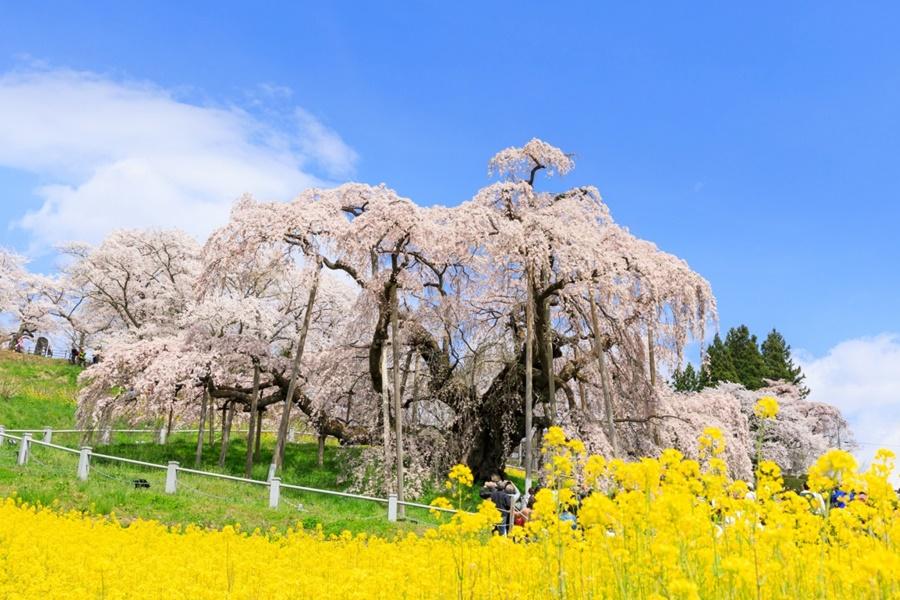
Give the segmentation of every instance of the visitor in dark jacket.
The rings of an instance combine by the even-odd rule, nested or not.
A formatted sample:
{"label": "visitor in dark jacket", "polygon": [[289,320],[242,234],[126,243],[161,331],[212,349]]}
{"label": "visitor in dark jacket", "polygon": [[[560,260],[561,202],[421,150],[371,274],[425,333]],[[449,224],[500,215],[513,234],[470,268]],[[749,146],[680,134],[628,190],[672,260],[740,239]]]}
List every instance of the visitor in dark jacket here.
{"label": "visitor in dark jacket", "polygon": [[495,490],[491,493],[490,499],[501,514],[501,518],[500,522],[495,529],[502,535],[506,535],[508,531],[508,525],[509,513],[511,506],[511,496],[506,491],[504,486],[496,486]]}

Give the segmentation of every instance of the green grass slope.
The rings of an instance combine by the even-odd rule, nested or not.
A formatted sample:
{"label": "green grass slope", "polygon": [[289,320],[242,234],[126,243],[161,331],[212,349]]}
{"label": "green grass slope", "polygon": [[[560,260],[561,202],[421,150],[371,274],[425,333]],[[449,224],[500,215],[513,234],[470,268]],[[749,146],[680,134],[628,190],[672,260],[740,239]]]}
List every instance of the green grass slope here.
{"label": "green grass slope", "polygon": [[[398,531],[420,530],[436,522],[426,510],[408,509],[408,521],[397,524],[387,522],[385,504],[283,489],[279,509],[268,509],[268,487],[179,473],[177,494],[164,494],[165,471],[93,458],[89,480],[83,483],[76,478],[77,456],[34,444],[28,465],[16,466],[17,446],[7,443],[0,448],[0,496],[16,496],[26,501],[103,514],[114,514],[124,523],[139,517],[155,519],[167,524],[212,527],[239,524],[245,530],[274,528],[281,530],[299,525],[309,529],[321,526],[325,533],[338,533],[345,530],[389,535]],[[0,352],[0,424],[9,429],[53,427],[73,429],[78,368],[57,360]],[[317,465],[317,447],[311,439],[287,446],[282,481],[320,489],[342,490],[339,480],[342,467],[357,449],[326,445],[323,467]],[[161,464],[174,460],[187,467],[194,467],[196,434],[174,434],[167,445],[157,445],[149,434],[115,434],[110,445],[95,447],[95,452]],[[237,433],[231,443],[224,468],[216,467],[220,444],[205,445],[202,470],[242,475],[247,442]],[[264,480],[274,444],[273,438],[264,435],[261,453],[252,477]],[[54,434],[53,442],[75,448],[79,442],[79,434]],[[134,488],[134,479],[147,479],[150,488]]]}
{"label": "green grass slope", "polygon": [[49,359],[0,350],[0,423],[8,428],[41,427],[72,428],[74,420],[75,408],[75,394],[77,390],[77,377],[81,369],[62,360]]}

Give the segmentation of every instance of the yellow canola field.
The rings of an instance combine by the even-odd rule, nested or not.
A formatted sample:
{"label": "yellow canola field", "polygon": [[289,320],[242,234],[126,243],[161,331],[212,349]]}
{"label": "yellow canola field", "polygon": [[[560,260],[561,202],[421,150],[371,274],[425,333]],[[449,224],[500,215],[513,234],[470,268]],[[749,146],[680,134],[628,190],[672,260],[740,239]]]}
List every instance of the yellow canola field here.
{"label": "yellow canola field", "polygon": [[[777,466],[761,461],[754,495],[745,483],[729,481],[718,455],[722,446],[715,430],[706,432],[699,460],[688,460],[672,449],[658,458],[629,463],[585,455],[583,445],[553,428],[546,437],[544,478],[548,486],[537,495],[534,518],[508,538],[490,533],[500,514],[487,502],[475,514],[458,516],[423,536],[410,535],[392,540],[349,535],[328,539],[314,532],[244,533],[229,527],[219,531],[168,528],[155,522],[135,521],[125,528],[113,519],[29,506],[8,499],[0,503],[0,598],[181,598],[476,599],[615,598],[619,599],[776,598],[900,599],[900,518],[896,495],[886,483],[894,457],[885,451],[867,473],[857,473],[850,455],[834,451],[822,457],[810,471],[810,486],[866,491],[868,499],[849,502],[845,508],[819,506],[792,492],[783,492]],[[444,506],[462,499],[473,482],[463,466],[452,470]],[[578,528],[565,519],[577,506]]]}

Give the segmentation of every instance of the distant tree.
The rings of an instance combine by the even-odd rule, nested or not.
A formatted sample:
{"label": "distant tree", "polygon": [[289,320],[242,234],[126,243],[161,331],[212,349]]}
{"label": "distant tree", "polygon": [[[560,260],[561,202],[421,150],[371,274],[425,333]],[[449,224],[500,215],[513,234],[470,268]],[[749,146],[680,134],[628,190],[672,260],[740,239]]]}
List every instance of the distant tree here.
{"label": "distant tree", "polygon": [[700,373],[694,369],[693,365],[689,363],[684,370],[679,368],[675,370],[671,381],[673,388],[677,391],[683,392],[698,391],[702,389]]}
{"label": "distant tree", "polygon": [[798,385],[804,398],[810,391],[801,382],[806,378],[800,367],[795,365],[791,356],[790,347],[780,332],[773,328],[761,346],[761,354],[765,364],[764,377],[771,380],[778,380]]}
{"label": "distant tree", "polygon": [[[3,317],[0,327],[9,324],[14,326],[8,337],[8,347],[13,350],[21,338],[32,338],[39,332],[50,332],[55,326],[49,315],[48,305],[40,293],[41,285],[45,278],[28,272],[26,268],[27,259],[19,255],[0,247],[0,313]],[[0,341],[5,341],[6,333],[0,328]]]}
{"label": "distant tree", "polygon": [[706,359],[701,371],[700,380],[703,387],[716,386],[719,382],[726,381],[740,383],[737,370],[731,356],[729,348],[722,340],[720,336],[716,334],[712,343],[706,352]]}
{"label": "distant tree", "polygon": [[746,324],[729,330],[725,340],[725,344],[737,375],[737,382],[742,383],[747,389],[754,390],[763,387],[766,370],[766,364],[759,349],[756,336],[751,334]]}
{"label": "distant tree", "polygon": [[[790,347],[779,332],[773,328],[760,348],[756,338],[745,324],[729,329],[724,341],[717,334],[706,352],[703,365],[696,377],[697,389],[716,386],[721,382],[730,382],[739,383],[749,390],[756,390],[765,386],[765,380],[781,381],[796,385],[804,397],[810,392],[801,384],[805,377],[800,368],[794,364],[790,352]],[[685,370],[674,373],[672,385],[677,390],[686,392],[690,383]]]}

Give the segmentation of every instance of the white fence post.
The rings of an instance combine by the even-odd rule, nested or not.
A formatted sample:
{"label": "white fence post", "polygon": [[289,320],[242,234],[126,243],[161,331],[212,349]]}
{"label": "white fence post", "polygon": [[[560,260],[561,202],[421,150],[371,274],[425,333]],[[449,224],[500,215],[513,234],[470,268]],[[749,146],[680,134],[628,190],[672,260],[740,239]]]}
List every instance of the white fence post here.
{"label": "white fence post", "polygon": [[1,425],[0,426],[0,445],[2,445],[5,441],[5,427]]}
{"label": "white fence post", "polygon": [[288,433],[288,437],[287,441],[290,443],[295,443],[296,439],[296,432],[295,428],[291,427]]}
{"label": "white fence post", "polygon": [[271,463],[269,467],[266,480],[267,482],[271,482],[275,476],[276,470],[276,465],[275,463]]}
{"label": "white fence post", "polygon": [[52,435],[53,431],[51,427],[48,426],[44,428],[43,435],[43,441],[46,443],[51,443],[52,441]]}
{"label": "white fence post", "polygon": [[28,455],[30,443],[32,437],[32,433],[23,433],[20,444],[17,461],[17,465],[21,466],[26,464],[28,459]]}
{"label": "white fence post", "polygon": [[165,493],[170,494],[176,493],[177,483],[177,470],[179,466],[179,461],[169,461],[168,464],[165,483]]}
{"label": "white fence post", "polygon": [[158,438],[158,444],[163,445],[167,444],[166,443],[166,430],[165,426],[164,426],[160,428]]}
{"label": "white fence post", "polygon": [[280,496],[280,484],[281,480],[277,477],[273,477],[269,484],[269,508],[276,509],[278,508]]}
{"label": "white fence post", "polygon": [[391,522],[396,522],[398,513],[398,499],[397,495],[392,493],[388,497],[388,520]]}
{"label": "white fence post", "polygon": [[86,446],[82,446],[80,451],[77,472],[78,479],[82,481],[87,481],[89,472],[90,463],[91,447]]}

